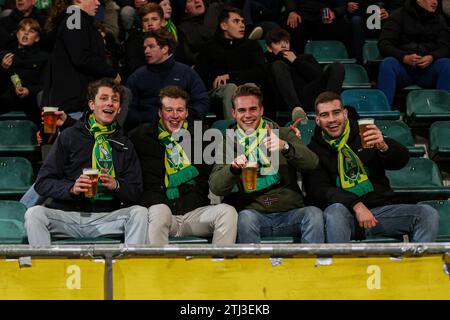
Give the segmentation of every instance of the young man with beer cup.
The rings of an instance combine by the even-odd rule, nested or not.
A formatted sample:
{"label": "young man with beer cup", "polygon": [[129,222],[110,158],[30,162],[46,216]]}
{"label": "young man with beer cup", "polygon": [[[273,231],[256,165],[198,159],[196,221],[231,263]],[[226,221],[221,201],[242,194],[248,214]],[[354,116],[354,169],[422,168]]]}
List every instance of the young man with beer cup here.
{"label": "young man with beer cup", "polygon": [[[89,110],[84,113],[84,117],[60,134],[52,147],[39,172],[35,186],[36,191],[42,196],[52,199],[47,206],[34,206],[28,209],[25,215],[25,225],[30,245],[51,245],[51,237],[94,238],[107,235],[119,235],[124,234],[125,244],[145,244],[147,240],[148,218],[147,209],[133,204],[137,203],[142,189],[142,180],[139,162],[133,146],[117,123],[116,119],[121,109],[122,95],[122,87],[112,79],[106,78],[91,83],[88,88],[88,100]],[[94,183],[98,181],[97,192],[89,194],[89,190],[92,186],[90,174],[95,172],[99,173]]]}
{"label": "young man with beer cup", "polygon": [[[263,117],[264,110],[261,91],[256,85],[245,84],[237,87],[233,97],[233,103],[232,114],[237,123],[231,127],[232,131],[227,133],[227,141],[231,132],[232,143],[225,142],[222,154],[215,158],[223,159],[222,163],[216,163],[210,176],[209,183],[211,191],[216,195],[224,197],[223,202],[234,205],[238,211],[238,243],[260,243],[261,237],[284,236],[292,236],[300,239],[305,243],[324,243],[324,236],[323,215],[321,210],[315,207],[305,207],[302,194],[297,182],[297,171],[313,170],[318,165],[318,158],[313,152],[309,150],[297,136],[295,131],[288,128],[279,128],[277,124]],[[247,170],[250,165],[257,168],[256,185],[255,187],[254,169]],[[231,151],[234,157],[226,156]],[[274,160],[278,155],[278,166]],[[247,171],[254,176],[247,177]],[[230,157],[231,163],[225,159]]]}
{"label": "young man with beer cup", "polygon": [[[439,216],[436,210],[429,205],[413,204],[404,204],[408,199],[401,198],[392,191],[384,170],[398,170],[405,166],[409,159],[408,150],[400,143],[384,136],[375,124],[365,124],[365,132],[360,136],[358,122],[349,118],[349,112],[343,105],[339,95],[330,91],[319,94],[315,102],[317,126],[309,147],[318,155],[320,162],[316,170],[307,173],[304,178],[308,199],[324,209],[325,226],[327,242],[334,243],[344,243],[354,239],[363,239],[367,236],[379,235],[401,239],[407,233],[413,242],[430,242],[435,241],[438,229]],[[363,143],[368,145],[368,149],[363,147]]]}
{"label": "young man with beer cup", "polygon": [[[237,212],[232,206],[225,204],[210,205],[208,182],[211,167],[203,156],[206,143],[203,139],[204,128],[201,122],[194,123],[193,119],[189,117],[188,104],[189,97],[186,91],[177,86],[168,86],[160,90],[159,120],[150,123],[142,124],[130,133],[130,137],[136,149],[142,168],[144,184],[144,191],[142,195],[140,204],[149,208],[149,244],[154,245],[164,245],[169,243],[169,236],[185,237],[190,236],[212,237],[212,243],[220,245],[235,244],[236,234]],[[201,151],[201,160],[195,156],[195,149]]]}

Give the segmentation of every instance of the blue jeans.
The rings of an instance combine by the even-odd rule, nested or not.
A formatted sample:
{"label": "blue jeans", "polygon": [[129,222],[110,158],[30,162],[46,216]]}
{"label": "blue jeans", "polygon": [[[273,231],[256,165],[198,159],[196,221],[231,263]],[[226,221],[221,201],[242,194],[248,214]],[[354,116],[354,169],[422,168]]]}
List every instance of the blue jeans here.
{"label": "blue jeans", "polygon": [[433,88],[445,90],[450,92],[450,59],[446,58],[436,59],[431,65],[424,69],[418,68],[414,68],[401,62],[395,58],[391,57],[386,57],[379,66],[378,85],[378,89],[384,92],[391,106],[396,92],[397,86],[401,88],[411,85],[417,85],[426,88]]}
{"label": "blue jeans", "polygon": [[261,237],[286,236],[301,237],[302,243],[324,243],[324,227],[323,214],[321,210],[315,207],[309,206],[309,207],[293,209],[285,212],[275,213],[261,213],[252,209],[247,209],[240,211],[238,215],[237,243],[261,243]]}
{"label": "blue jeans", "polygon": [[327,243],[344,243],[348,242],[352,239],[358,238],[358,228],[367,236],[373,236],[378,235],[402,239],[403,234],[409,234],[412,242],[432,242],[436,240],[439,223],[439,214],[436,209],[428,205],[418,204],[407,204],[389,205],[370,209],[378,223],[375,227],[363,230],[359,227],[358,222],[354,214],[343,205],[339,203],[335,203],[324,210],[325,227]]}

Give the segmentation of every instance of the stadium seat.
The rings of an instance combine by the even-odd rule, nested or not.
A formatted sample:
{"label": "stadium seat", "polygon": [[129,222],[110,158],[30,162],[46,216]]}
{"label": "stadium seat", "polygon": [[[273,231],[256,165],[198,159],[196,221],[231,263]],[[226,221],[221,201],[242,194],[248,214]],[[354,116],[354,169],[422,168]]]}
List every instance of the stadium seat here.
{"label": "stadium seat", "polygon": [[383,135],[393,139],[407,147],[409,152],[413,156],[422,157],[426,152],[425,148],[421,146],[416,146],[410,129],[404,122],[391,120],[376,120],[375,125],[382,131]]}
{"label": "stadium seat", "polygon": [[0,114],[0,120],[23,120],[27,118],[26,114],[24,112],[18,111],[13,111],[2,114]]}
{"label": "stadium seat", "polygon": [[355,63],[357,59],[350,58],[344,45],[342,42],[333,40],[322,40],[320,41],[316,40],[306,42],[304,53],[312,54],[315,58],[320,64],[327,64],[335,62],[348,63]]}
{"label": "stadium seat", "polygon": [[23,195],[29,188],[33,182],[33,169],[30,161],[24,158],[20,157],[0,157],[0,197],[12,199],[16,199]]}
{"label": "stadium seat", "polygon": [[439,227],[437,239],[438,242],[450,242],[450,200],[432,200],[428,201],[424,201],[418,202],[422,204],[427,204],[433,207],[439,211],[440,220],[439,221]]}
{"label": "stadium seat", "polygon": [[358,113],[362,117],[370,117],[375,119],[394,120],[398,120],[400,117],[400,111],[393,111],[390,106],[385,95],[381,90],[375,89],[350,89],[342,92],[341,97],[344,105],[348,105],[354,107]]}
{"label": "stadium seat", "polygon": [[448,199],[450,196],[450,187],[444,186],[439,168],[435,162],[429,159],[423,158],[418,158],[412,157],[405,167],[399,170],[388,171],[387,169],[386,174],[395,193],[402,194],[418,201],[424,200],[441,199]]}
{"label": "stadium seat", "polygon": [[236,123],[236,122],[237,121],[229,119],[231,120],[218,120],[213,123],[211,127],[217,129],[221,131],[223,135],[226,133],[226,129]]}
{"label": "stadium seat", "polygon": [[24,153],[30,153],[38,151],[37,139],[36,138],[37,127],[32,121],[28,120],[2,120],[0,123],[0,154],[5,155],[16,155]]}
{"label": "stadium seat", "polygon": [[383,58],[379,52],[377,44],[377,41],[366,41],[363,47],[363,63],[366,64],[379,64],[383,59]]}
{"label": "stadium seat", "polygon": [[257,40],[264,53],[268,50],[266,43],[267,42],[263,39],[259,39],[261,40]]}
{"label": "stadium seat", "polygon": [[393,243],[400,242],[404,241],[400,239],[383,236],[367,236],[366,239],[358,241],[352,241],[352,242],[371,243]]}
{"label": "stadium seat", "polygon": [[450,156],[450,121],[437,121],[432,124],[429,130],[429,134],[430,152],[432,159],[436,160],[443,159],[448,159]]}
{"label": "stadium seat", "polygon": [[408,93],[406,100],[406,110],[407,120],[409,124],[428,123],[444,120],[450,120],[450,93],[443,90],[431,89],[423,89],[421,90],[415,90]]}
{"label": "stadium seat", "polygon": [[206,244],[211,242],[211,239],[206,238],[202,237],[188,236],[184,237],[169,237],[169,244]]}
{"label": "stadium seat", "polygon": [[123,236],[119,235],[121,236],[102,237],[92,238],[85,237],[87,238],[63,238],[65,239],[52,238],[52,245],[74,245],[95,244],[118,244],[123,243]]}
{"label": "stadium seat", "polygon": [[342,87],[343,89],[364,88],[371,88],[372,85],[370,81],[367,73],[364,67],[360,65],[356,64],[345,64],[345,76]]}
{"label": "stadium seat", "polygon": [[26,207],[18,201],[0,200],[0,244],[21,244],[26,243],[26,232],[24,226],[24,215],[26,211]]}
{"label": "stadium seat", "polygon": [[[310,120],[305,123],[301,122],[297,124],[297,128],[300,130],[301,134],[301,138],[304,144],[308,145],[311,140],[311,139],[314,134],[315,128],[316,126],[315,121]],[[285,127],[289,127],[293,122],[291,121],[287,123],[286,123]]]}
{"label": "stadium seat", "polygon": [[286,236],[284,237],[262,237],[261,240],[261,244],[283,244],[300,243],[302,239]]}

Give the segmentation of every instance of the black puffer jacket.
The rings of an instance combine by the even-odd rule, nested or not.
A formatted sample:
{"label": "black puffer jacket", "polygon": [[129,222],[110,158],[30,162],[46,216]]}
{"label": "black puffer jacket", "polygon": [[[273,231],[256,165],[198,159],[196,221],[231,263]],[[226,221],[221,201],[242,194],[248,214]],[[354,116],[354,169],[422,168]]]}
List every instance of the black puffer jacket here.
{"label": "black puffer jacket", "polygon": [[112,149],[112,154],[116,179],[120,185],[119,190],[115,192],[115,200],[90,202],[83,194],[76,196],[69,192],[75,181],[81,174],[83,168],[88,168],[92,166],[92,151],[95,141],[93,136],[88,130],[84,121],[78,121],[75,125],[63,131],[58,137],[39,172],[35,187],[36,191],[42,196],[54,199],[48,207],[68,211],[91,212],[107,212],[119,209],[122,205],[127,206],[137,203],[142,191],[142,181],[140,165],[133,146],[129,140],[120,129],[107,138]]}
{"label": "black puffer jacket", "polygon": [[383,26],[378,43],[380,53],[385,57],[391,56],[401,61],[405,55],[415,53],[421,55],[432,55],[435,60],[439,58],[449,57],[450,51],[450,37],[444,17],[436,12],[432,13],[428,12],[419,6],[412,0],[407,0],[403,8],[394,11],[390,17]]}
{"label": "black puffer jacket", "polygon": [[375,148],[367,149],[362,149],[359,136],[359,130],[357,124],[354,120],[350,120],[351,129],[349,138],[347,143],[356,154],[368,170],[369,178],[373,185],[374,191],[361,197],[337,187],[336,182],[339,175],[338,170],[338,153],[334,150],[322,139],[320,127],[316,127],[315,133],[308,147],[319,156],[319,166],[316,170],[307,172],[303,175],[308,203],[321,207],[323,209],[334,203],[341,203],[351,210],[356,203],[361,201],[369,208],[377,207],[395,203],[403,203],[407,201],[396,196],[393,192],[390,186],[389,181],[385,174],[385,170],[396,170],[400,169],[406,165],[409,159],[409,154],[407,149],[402,145],[394,140],[387,138],[385,140],[389,147],[388,151],[382,153]]}
{"label": "black puffer jacket", "polygon": [[[144,183],[144,191],[141,198],[140,204],[146,207],[158,204],[165,204],[170,207],[173,215],[181,215],[203,206],[207,205],[211,202],[208,197],[209,190],[208,183],[209,174],[212,166],[205,164],[202,160],[201,164],[195,164],[192,157],[196,149],[203,145],[202,138],[203,134],[203,128],[201,122],[196,122],[196,126],[200,126],[201,130],[196,129],[194,134],[194,122],[188,118],[188,130],[191,136],[191,164],[195,165],[200,174],[195,179],[197,185],[184,184],[179,187],[180,198],[173,200],[169,200],[166,195],[165,176],[165,166],[164,161],[165,153],[165,149],[158,139],[158,122],[142,124],[130,133],[130,138],[135,147],[141,163]],[[202,133],[201,135],[197,135],[197,133]]]}

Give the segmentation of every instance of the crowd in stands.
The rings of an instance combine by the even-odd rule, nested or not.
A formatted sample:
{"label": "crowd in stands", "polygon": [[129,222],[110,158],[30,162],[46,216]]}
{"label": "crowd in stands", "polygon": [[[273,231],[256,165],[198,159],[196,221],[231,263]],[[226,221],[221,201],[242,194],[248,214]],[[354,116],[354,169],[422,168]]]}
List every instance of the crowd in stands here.
{"label": "crowd in stands", "polygon": [[[124,233],[126,243],[167,244],[170,236],[210,236],[214,244],[259,243],[264,236],[296,236],[306,243],[345,242],[373,235],[384,235],[398,238],[407,233],[414,242],[435,241],[439,219],[437,211],[428,205],[413,204],[393,194],[384,170],[401,169],[409,160],[408,151],[396,141],[383,136],[377,126],[371,125],[363,138],[372,148],[362,148],[356,120],[340,99],[345,75],[344,63],[320,64],[313,55],[303,52],[309,40],[337,40],[343,43],[351,57],[362,63],[363,45],[367,39],[375,39],[383,59],[377,70],[376,86],[384,93],[392,106],[398,89],[413,85],[450,91],[450,62],[449,1],[427,0],[400,0],[383,2],[368,0],[162,0],[54,0],[48,8],[37,8],[35,0],[5,1],[0,16],[0,113],[22,111],[40,127],[42,106],[58,106],[61,125],[59,133],[41,142],[54,144],[43,163],[31,192],[39,199],[52,198],[44,205],[37,200],[27,211],[25,224],[31,245],[49,245],[53,236],[92,237]],[[207,127],[206,120],[198,133],[195,129],[195,120],[204,120],[213,113],[216,119],[234,120],[228,128],[233,132],[234,147],[241,150],[228,159],[226,142],[213,161],[194,162],[192,156],[199,145],[208,150],[203,137]],[[296,128],[282,127],[273,120],[279,110],[315,112],[316,130],[309,146],[303,143]],[[100,168],[99,193],[93,198],[84,197],[90,183],[82,168]],[[246,190],[242,181],[243,171],[249,163],[257,163],[258,173],[256,190]],[[180,131],[190,133],[192,150],[187,150],[178,136]],[[221,204],[210,205],[209,191],[223,199]],[[303,172],[304,190],[299,189],[296,172]],[[279,158],[276,167],[267,152]],[[372,13],[368,10],[373,4],[379,8]]]}

